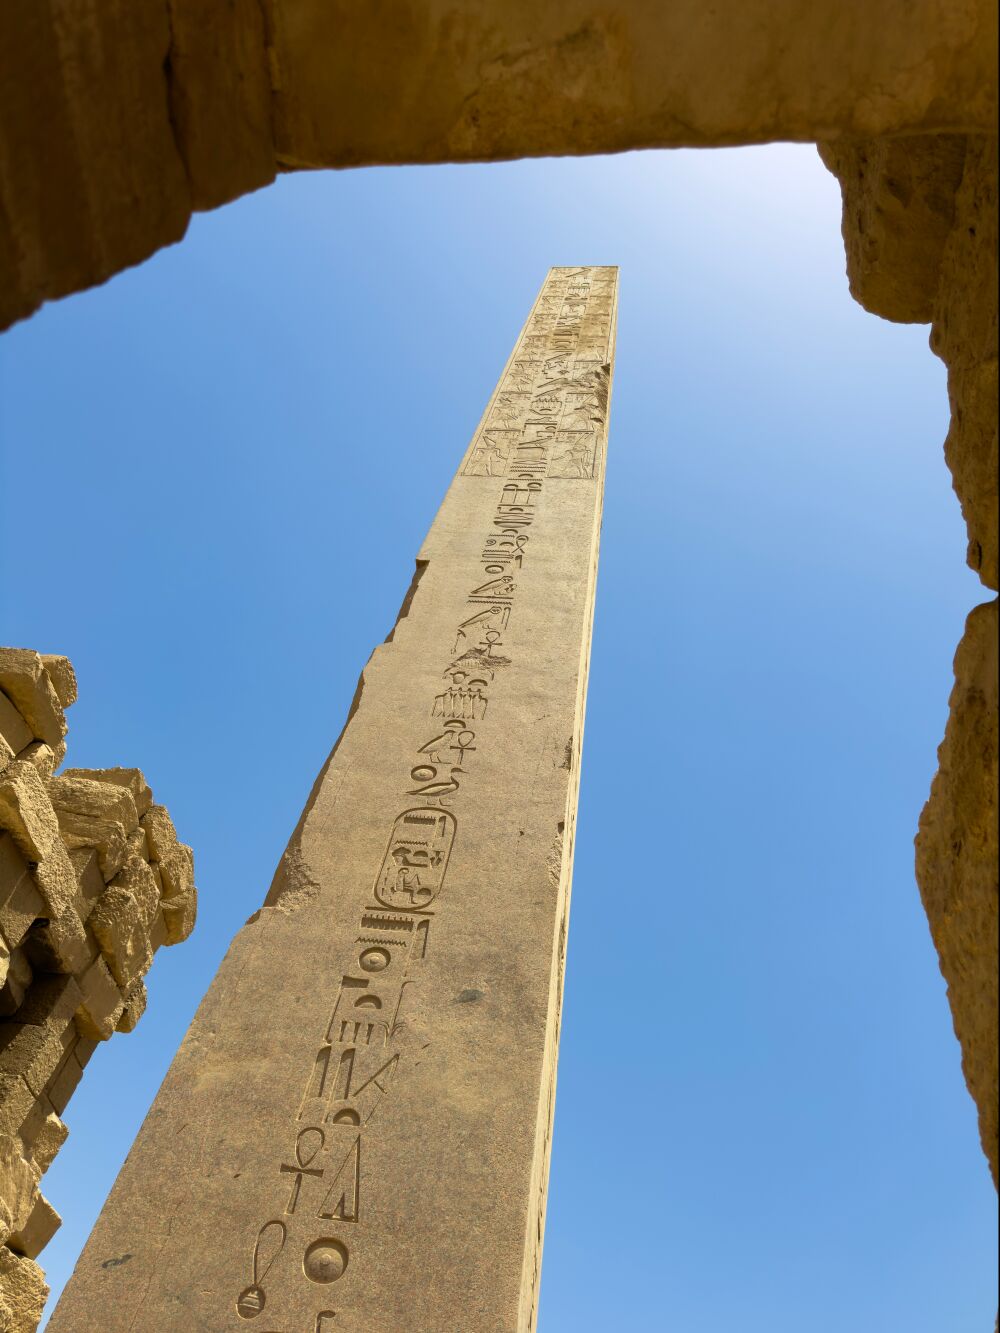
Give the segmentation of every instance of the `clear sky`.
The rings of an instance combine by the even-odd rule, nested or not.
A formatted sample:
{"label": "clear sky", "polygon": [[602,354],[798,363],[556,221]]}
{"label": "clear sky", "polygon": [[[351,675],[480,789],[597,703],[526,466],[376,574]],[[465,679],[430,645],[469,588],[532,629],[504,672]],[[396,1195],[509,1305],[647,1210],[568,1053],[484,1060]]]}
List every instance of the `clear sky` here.
{"label": "clear sky", "polygon": [[964,564],[965,535],[941,452],[948,419],[944,368],[927,351],[927,329],[882,323],[848,297],[837,185],[808,146],[779,148],[298,175],[193,223],[186,241],[99,289],[50,307],[1,338],[3,641],[72,656],[81,690],[69,717],[72,765],[139,764],[195,851],[201,920],[189,943],[160,953],[148,979],[151,1006],[136,1032],[100,1047],[66,1115],[72,1134],[43,1185],[66,1222],[41,1259],[59,1291],[230,936],[259,904],[313,780],[340,728],[368,653],[392,625],[423,536],[549,264],[619,263],[621,306],[540,1320],[541,1333],[628,1330],[680,1333],[985,1333],[995,1314],[995,1201],[912,868],[912,839],[946,718],[952,655],[968,609],[986,595]]}

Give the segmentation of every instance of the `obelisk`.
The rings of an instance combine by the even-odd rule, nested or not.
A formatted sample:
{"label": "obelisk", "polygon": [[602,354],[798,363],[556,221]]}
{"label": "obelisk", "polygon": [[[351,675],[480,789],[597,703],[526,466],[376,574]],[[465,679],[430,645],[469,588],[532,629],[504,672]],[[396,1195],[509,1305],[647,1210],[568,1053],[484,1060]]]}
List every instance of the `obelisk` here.
{"label": "obelisk", "polygon": [[366,665],[348,722],[317,782],[264,905],[237,935],[169,1071],[49,1325],[53,1333],[525,1333],[535,1327],[581,749],[598,550],[617,295],[616,268],[551,269],[417,559],[417,572],[395,628]]}

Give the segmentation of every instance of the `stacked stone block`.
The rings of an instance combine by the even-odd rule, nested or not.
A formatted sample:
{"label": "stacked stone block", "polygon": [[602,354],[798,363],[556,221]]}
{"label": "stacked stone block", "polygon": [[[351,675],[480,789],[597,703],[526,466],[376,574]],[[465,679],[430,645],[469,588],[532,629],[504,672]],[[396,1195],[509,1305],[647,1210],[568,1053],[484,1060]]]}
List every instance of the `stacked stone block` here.
{"label": "stacked stone block", "polygon": [[0,647],[0,1333],[26,1333],[36,1327],[48,1291],[36,1259],[61,1222],[39,1190],[39,1181],[68,1135],[62,1114],[98,1042],[134,1029],[147,1004],[144,977],[159,946],[185,940],[194,926],[196,907],[192,850],[179,842],[167,809],[157,804],[140,770],[124,768],[54,772],[65,756],[66,710],[76,699],[76,680],[68,658]]}

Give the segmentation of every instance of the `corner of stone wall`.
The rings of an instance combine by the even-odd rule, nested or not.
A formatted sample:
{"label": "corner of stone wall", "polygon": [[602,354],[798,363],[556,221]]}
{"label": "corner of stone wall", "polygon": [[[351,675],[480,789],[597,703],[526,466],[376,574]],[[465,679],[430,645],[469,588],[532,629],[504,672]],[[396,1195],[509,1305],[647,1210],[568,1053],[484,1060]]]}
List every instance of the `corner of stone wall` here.
{"label": "corner of stone wall", "polygon": [[39,1191],[39,1181],[68,1135],[62,1115],[98,1042],[134,1029],[147,1003],[143,978],[158,947],[184,941],[193,929],[196,907],[192,851],[178,839],[167,809],[157,804],[140,770],[131,768],[55,770],[66,755],[66,710],[76,699],[76,679],[68,658],[0,647],[0,1329],[28,1333],[36,1327],[48,1292],[37,1257],[60,1224],[59,1215]]}

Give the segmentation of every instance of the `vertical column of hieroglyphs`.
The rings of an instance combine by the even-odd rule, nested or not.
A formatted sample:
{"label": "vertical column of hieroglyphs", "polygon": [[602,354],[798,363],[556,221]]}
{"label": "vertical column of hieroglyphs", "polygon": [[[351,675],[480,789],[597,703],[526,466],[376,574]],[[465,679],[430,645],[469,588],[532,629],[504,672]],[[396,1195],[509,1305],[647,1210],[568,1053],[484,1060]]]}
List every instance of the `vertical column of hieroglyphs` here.
{"label": "vertical column of hieroglyphs", "polygon": [[[53,1332],[167,1330],[182,1312],[191,1327],[287,1333],[524,1333],[533,1327],[538,1282],[580,741],[599,529],[617,277],[614,268],[552,269],[421,552],[422,577],[405,615],[366,668],[360,701],[316,789],[263,912],[237,936],[54,1316]],[[130,1262],[105,1268],[106,1258],[124,1253]]]}
{"label": "vertical column of hieroglyphs", "polygon": [[[483,420],[465,474],[508,476],[503,496],[525,507],[517,518],[526,530],[542,513],[544,482],[560,479],[596,480],[604,467],[617,295],[617,270],[612,268],[554,269],[544,286],[505,375]],[[569,895],[579,764],[574,763],[558,860],[551,871],[561,879],[552,1008],[547,1026],[542,1100],[540,1104],[533,1174],[533,1206],[527,1221],[518,1329],[533,1330],[536,1325],[555,1090],[556,1062],[568,921]],[[581,738],[593,603],[591,594],[583,640],[584,660],[579,686],[579,734]],[[591,579],[595,579],[603,478],[601,474],[595,502]],[[508,526],[503,539],[516,545],[519,563],[527,549],[528,534]],[[509,485],[524,481],[526,489],[514,494]]]}
{"label": "vertical column of hieroglyphs", "polygon": [[[310,1068],[304,1071],[304,1091],[278,1170],[285,1193],[283,1212],[263,1216],[248,1256],[248,1283],[236,1296],[236,1310],[246,1321],[256,1318],[268,1301],[264,1281],[287,1244],[302,1254],[302,1278],[320,1286],[338,1281],[364,1244],[363,1165],[379,1150],[378,1107],[405,1080],[407,1062],[419,1057],[402,1009],[417,1007],[421,973],[434,934],[448,929],[449,903],[442,899],[466,786],[473,784],[484,741],[478,724],[505,702],[497,681],[513,662],[505,643],[517,613],[518,587],[537,524],[545,522],[545,488],[550,479],[592,481],[604,461],[610,379],[609,349],[616,292],[616,269],[553,269],[482,420],[462,475],[496,478],[495,502],[482,533],[471,585],[441,643],[441,688],[414,708],[412,763],[400,773],[400,808],[388,827],[384,855],[373,877],[371,898],[358,911],[355,944]],[[557,1011],[551,1025],[535,1176],[537,1184],[527,1231],[526,1300],[520,1323],[526,1329],[534,1326],[554,1092]],[[296,1240],[294,1225],[305,1181],[314,1187],[308,1218],[331,1223],[330,1234]],[[335,1311],[320,1312],[310,1333],[336,1333]],[[556,1010],[561,999],[562,957],[558,958]],[[575,811],[576,783],[568,805]]]}

